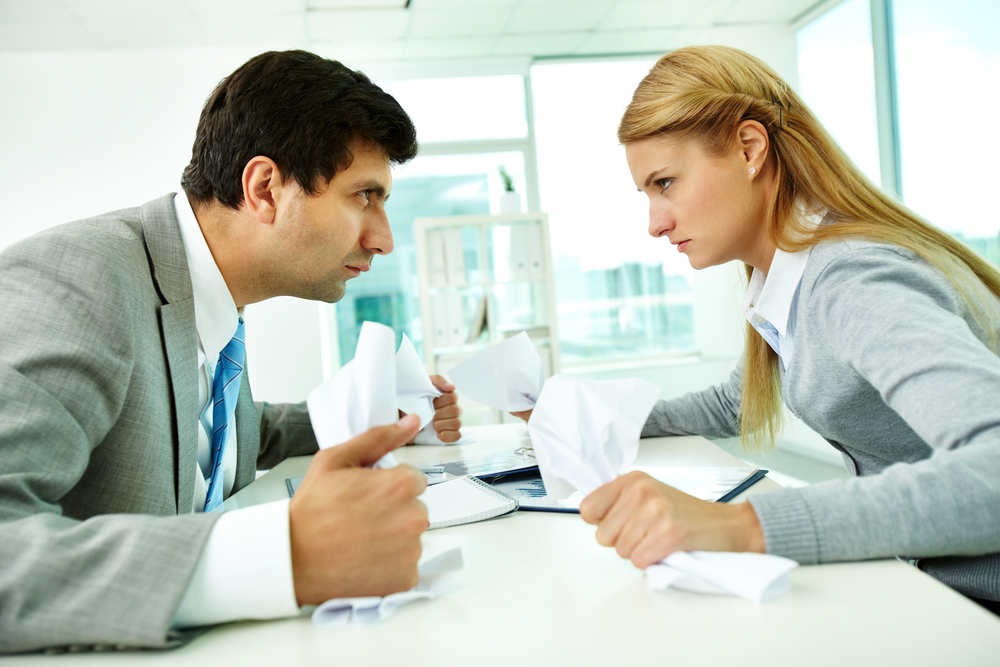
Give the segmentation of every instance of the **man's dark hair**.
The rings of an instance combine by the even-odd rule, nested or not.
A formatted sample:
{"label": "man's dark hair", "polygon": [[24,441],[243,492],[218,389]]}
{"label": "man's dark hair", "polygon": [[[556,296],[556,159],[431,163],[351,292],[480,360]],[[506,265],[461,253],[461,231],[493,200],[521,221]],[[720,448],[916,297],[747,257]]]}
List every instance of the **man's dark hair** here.
{"label": "man's dark hair", "polygon": [[384,149],[391,163],[402,164],[417,154],[416,129],[397,101],[360,72],[351,70],[342,64],[305,51],[268,52],[255,56],[219,83],[207,101],[201,115],[189,165],[184,169],[181,185],[190,198],[201,203],[215,200],[228,207],[238,209],[243,202],[242,175],[246,163],[259,154],[274,160],[285,180],[291,175],[309,195],[317,194],[318,176],[329,182],[338,170],[348,169],[353,160],[352,147],[356,144]]}

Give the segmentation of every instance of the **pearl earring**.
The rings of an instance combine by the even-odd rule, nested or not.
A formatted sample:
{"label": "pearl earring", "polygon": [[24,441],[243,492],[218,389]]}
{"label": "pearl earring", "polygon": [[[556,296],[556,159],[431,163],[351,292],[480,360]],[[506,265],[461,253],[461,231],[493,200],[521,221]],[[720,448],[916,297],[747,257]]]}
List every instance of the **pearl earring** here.
{"label": "pearl earring", "polygon": [[751,167],[749,170],[750,175],[754,175],[756,173],[756,169],[755,167]]}

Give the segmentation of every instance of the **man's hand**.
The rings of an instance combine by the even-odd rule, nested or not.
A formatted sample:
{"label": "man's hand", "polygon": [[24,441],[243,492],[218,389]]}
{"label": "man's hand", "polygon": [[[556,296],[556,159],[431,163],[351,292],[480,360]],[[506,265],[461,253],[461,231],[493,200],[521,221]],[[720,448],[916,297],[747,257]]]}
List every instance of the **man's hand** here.
{"label": "man's hand", "polygon": [[289,507],[291,553],[294,584],[298,605],[319,604],[334,597],[379,596],[410,589],[418,582],[417,564],[421,554],[420,536],[429,525],[426,507],[417,498],[426,488],[426,476],[405,464],[389,469],[366,469],[384,455],[412,439],[420,426],[418,417],[410,416],[393,425],[376,427],[341,445],[317,452]]}
{"label": "man's hand", "polygon": [[528,422],[533,411],[533,408],[528,410],[519,412],[511,412],[510,414],[515,417],[519,418],[523,420],[527,423]]}
{"label": "man's hand", "polygon": [[710,551],[752,551],[763,553],[765,549],[763,533],[755,512],[749,503],[722,504],[703,501],[660,482],[641,472],[633,471],[599,488],[585,498],[580,505],[581,517],[588,523],[598,526],[596,537],[601,546],[614,546],[619,556],[630,559],[638,568],[645,568],[661,560],[675,551],[705,550]]}
{"label": "man's hand", "polygon": [[436,388],[445,393],[433,401],[435,412],[433,419],[433,426],[440,440],[446,443],[455,442],[461,438],[460,430],[461,426],[461,408],[457,405],[458,397],[455,391],[455,387],[439,375],[431,375],[430,379]]}

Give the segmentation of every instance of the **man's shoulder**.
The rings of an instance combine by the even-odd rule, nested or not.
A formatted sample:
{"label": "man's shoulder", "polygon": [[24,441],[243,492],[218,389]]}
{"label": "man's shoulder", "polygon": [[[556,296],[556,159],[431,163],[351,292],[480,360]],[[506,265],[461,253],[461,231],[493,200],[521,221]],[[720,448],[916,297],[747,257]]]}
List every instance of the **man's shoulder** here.
{"label": "man's shoulder", "polygon": [[146,230],[151,226],[162,226],[170,224],[172,218],[166,218],[166,205],[172,206],[172,194],[140,206],[121,209],[51,227],[12,245],[1,253],[9,260],[20,261],[36,259],[71,261],[95,264],[119,264],[131,255],[146,256]]}
{"label": "man's shoulder", "polygon": [[14,244],[0,253],[0,284],[37,295],[39,290],[55,289],[93,293],[105,294],[110,298],[141,285],[151,286],[155,282],[154,255],[164,250],[151,247],[151,243],[167,247],[172,255],[180,242],[180,235],[172,209],[171,196],[167,196],[141,206],[118,210],[55,226]]}

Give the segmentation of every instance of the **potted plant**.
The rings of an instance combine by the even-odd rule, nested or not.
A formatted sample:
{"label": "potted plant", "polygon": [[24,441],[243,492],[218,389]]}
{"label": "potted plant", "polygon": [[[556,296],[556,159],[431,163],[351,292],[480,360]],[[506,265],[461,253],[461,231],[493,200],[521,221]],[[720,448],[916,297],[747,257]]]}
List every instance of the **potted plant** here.
{"label": "potted plant", "polygon": [[498,165],[498,171],[504,187],[504,191],[500,198],[499,207],[500,213],[515,213],[521,211],[521,204],[520,195],[514,191],[514,183],[511,175],[503,165]]}

